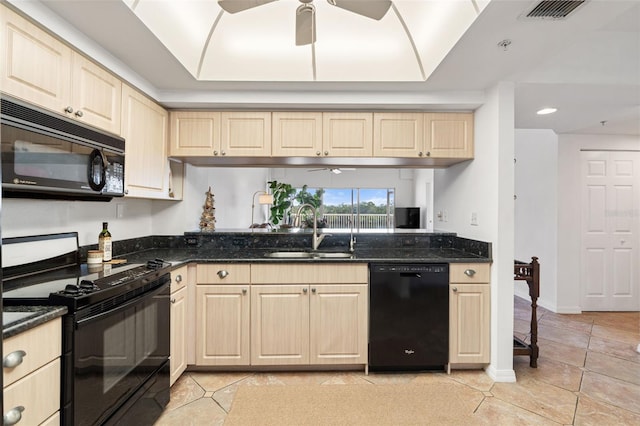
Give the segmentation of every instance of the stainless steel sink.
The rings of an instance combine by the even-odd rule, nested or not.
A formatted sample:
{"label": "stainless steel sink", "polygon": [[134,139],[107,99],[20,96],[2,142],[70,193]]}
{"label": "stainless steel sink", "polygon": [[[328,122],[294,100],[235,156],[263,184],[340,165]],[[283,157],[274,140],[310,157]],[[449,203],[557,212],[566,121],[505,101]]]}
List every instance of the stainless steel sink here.
{"label": "stainless steel sink", "polygon": [[277,252],[271,252],[266,254],[266,257],[275,258],[309,258],[313,257],[312,253],[310,252],[288,251],[281,251]]}
{"label": "stainless steel sink", "polygon": [[320,252],[298,251],[277,251],[268,253],[264,256],[271,258],[291,258],[304,259],[306,258],[311,259],[322,258],[320,259],[329,258],[351,258],[353,253],[345,252]]}

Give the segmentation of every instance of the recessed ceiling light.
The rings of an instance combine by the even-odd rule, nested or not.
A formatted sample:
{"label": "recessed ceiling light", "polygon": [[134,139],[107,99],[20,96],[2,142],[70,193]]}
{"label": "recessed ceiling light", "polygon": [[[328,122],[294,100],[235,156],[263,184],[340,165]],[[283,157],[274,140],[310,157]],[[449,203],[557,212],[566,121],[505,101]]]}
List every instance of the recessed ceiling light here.
{"label": "recessed ceiling light", "polygon": [[538,116],[539,115],[545,115],[555,113],[557,110],[557,108],[544,108],[537,111]]}

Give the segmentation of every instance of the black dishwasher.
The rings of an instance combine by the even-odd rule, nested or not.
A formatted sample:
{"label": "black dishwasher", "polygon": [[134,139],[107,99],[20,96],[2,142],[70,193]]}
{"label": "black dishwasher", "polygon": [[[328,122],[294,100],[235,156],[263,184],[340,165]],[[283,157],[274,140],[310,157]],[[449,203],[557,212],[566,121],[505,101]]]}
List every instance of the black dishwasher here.
{"label": "black dishwasher", "polygon": [[449,264],[370,264],[369,355],[369,368],[374,371],[418,370],[444,368],[448,362],[449,334]]}

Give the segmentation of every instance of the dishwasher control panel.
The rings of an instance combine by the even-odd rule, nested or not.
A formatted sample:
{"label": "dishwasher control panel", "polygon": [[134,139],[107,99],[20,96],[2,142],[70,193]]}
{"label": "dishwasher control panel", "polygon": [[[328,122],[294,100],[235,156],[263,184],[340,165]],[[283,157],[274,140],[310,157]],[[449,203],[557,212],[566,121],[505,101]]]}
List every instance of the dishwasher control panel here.
{"label": "dishwasher control panel", "polygon": [[449,269],[449,264],[374,264],[371,268],[372,272],[381,273],[433,273],[435,274],[448,273]]}

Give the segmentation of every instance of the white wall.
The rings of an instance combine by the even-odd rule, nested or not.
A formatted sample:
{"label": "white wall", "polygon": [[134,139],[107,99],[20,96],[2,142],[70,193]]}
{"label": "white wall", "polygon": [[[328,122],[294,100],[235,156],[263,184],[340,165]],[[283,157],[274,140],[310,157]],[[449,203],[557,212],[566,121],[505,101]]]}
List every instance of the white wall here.
{"label": "white wall", "polygon": [[[151,201],[134,199],[115,199],[109,202],[64,201],[20,199],[3,199],[2,212],[2,238],[8,237],[77,231],[80,245],[97,244],[98,233],[102,230],[102,221],[107,221],[114,240],[122,240],[150,235],[152,231],[151,225],[152,207]],[[116,219],[116,209],[119,204],[123,208],[124,218]]]}
{"label": "white wall", "polygon": [[[436,212],[446,212],[446,221],[436,219],[435,228],[457,232],[459,236],[492,242],[493,260],[491,282],[491,363],[487,371],[495,381],[515,381],[512,350],[513,340],[513,308],[514,210],[513,196],[514,192],[514,116],[513,83],[500,83],[488,92],[486,103],[475,112],[475,124],[474,129],[475,149],[474,160],[435,171],[435,191],[434,206]],[[472,212],[477,213],[478,226],[470,225]]]}
{"label": "white wall", "polygon": [[565,134],[558,137],[558,278],[557,312],[564,313],[580,313],[581,290],[579,281],[581,244],[579,207],[581,203],[580,178],[580,150],[631,150],[640,151],[640,138],[632,136],[600,135],[587,135]]}
{"label": "white wall", "polygon": [[[558,283],[557,279],[558,211],[558,137],[552,130],[515,130],[515,193],[517,197],[515,204],[515,259],[529,262],[532,256],[538,257],[541,264],[540,277],[540,297],[537,304],[553,311],[557,310]],[[518,296],[529,299],[528,287],[524,281],[517,281],[515,291]]]}

